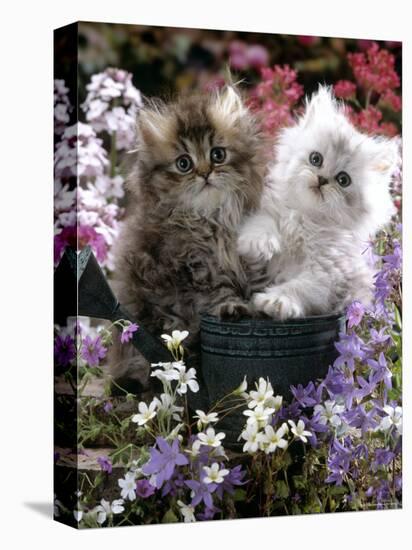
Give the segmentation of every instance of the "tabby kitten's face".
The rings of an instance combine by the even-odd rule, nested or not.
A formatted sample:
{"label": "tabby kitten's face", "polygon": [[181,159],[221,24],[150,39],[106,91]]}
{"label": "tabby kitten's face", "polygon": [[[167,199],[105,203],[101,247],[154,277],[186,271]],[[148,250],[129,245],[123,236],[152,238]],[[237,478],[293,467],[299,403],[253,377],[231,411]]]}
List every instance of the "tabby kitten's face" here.
{"label": "tabby kitten's face", "polygon": [[141,190],[144,195],[151,198],[153,205],[167,205],[173,208],[177,206],[206,215],[220,209],[248,209],[257,205],[260,196],[264,164],[262,159],[260,135],[253,117],[243,104],[237,92],[229,86],[223,92],[193,96],[179,99],[176,103],[151,106],[142,110],[139,117],[138,126],[140,141],[138,145],[138,176]]}

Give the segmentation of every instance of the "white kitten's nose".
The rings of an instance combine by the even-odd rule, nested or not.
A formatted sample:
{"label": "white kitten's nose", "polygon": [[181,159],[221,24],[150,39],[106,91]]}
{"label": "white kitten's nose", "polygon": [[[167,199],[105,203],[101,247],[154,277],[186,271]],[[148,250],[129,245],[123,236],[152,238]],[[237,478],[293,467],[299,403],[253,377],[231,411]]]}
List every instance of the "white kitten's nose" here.
{"label": "white kitten's nose", "polygon": [[322,176],[318,176],[318,180],[319,186],[324,186],[322,185],[328,184],[328,179]]}

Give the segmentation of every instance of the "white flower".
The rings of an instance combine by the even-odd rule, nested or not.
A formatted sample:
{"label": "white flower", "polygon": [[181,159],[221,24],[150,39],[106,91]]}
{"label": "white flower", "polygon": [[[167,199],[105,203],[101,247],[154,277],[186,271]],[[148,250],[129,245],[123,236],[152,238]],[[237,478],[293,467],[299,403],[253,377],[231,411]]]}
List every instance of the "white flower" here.
{"label": "white flower", "polygon": [[180,374],[178,383],[177,392],[180,395],[186,394],[188,388],[194,393],[199,392],[199,385],[196,379],[196,371],[194,368],[190,368],[186,373],[185,368],[180,370]]}
{"label": "white flower", "polygon": [[265,408],[261,405],[257,405],[255,409],[251,410],[249,409],[243,412],[244,415],[249,417],[247,420],[247,424],[256,424],[260,427],[263,427],[267,422],[270,415],[276,410],[273,408]]}
{"label": "white flower", "polygon": [[88,106],[88,111],[86,115],[86,120],[88,121],[92,121],[97,118],[98,118],[108,109],[109,105],[106,101],[103,101],[99,99],[95,99],[91,101],[90,102]]}
{"label": "white flower", "polygon": [[245,429],[241,434],[241,438],[245,440],[245,443],[243,447],[243,452],[255,453],[261,445],[263,439],[262,437],[262,433],[258,432],[258,428],[257,424],[248,424]]}
{"label": "white flower", "polygon": [[207,484],[214,483],[221,483],[224,481],[224,477],[229,474],[229,470],[225,469],[219,469],[219,464],[215,462],[216,463],[212,463],[211,467],[204,466],[203,469],[206,474],[207,475],[203,478],[203,482]]}
{"label": "white flower", "polygon": [[291,427],[291,431],[297,439],[299,439],[304,442],[306,443],[307,441],[307,437],[305,436],[310,436],[313,434],[309,431],[305,430],[305,426],[304,421],[300,419],[296,425],[294,421],[290,420],[288,422]]}
{"label": "white flower", "polygon": [[142,402],[139,402],[138,407],[139,413],[134,415],[132,418],[132,422],[134,422],[141,426],[145,424],[150,420],[156,416],[156,410],[157,404],[154,399],[148,407],[146,403]]}
{"label": "white flower", "polygon": [[271,384],[268,379],[267,381],[261,377],[256,385],[257,391],[252,390],[249,394],[251,400],[248,404],[249,408],[253,408],[260,405],[260,406],[265,407],[267,400],[272,397],[274,392]]}
{"label": "white flower", "polygon": [[283,423],[281,427],[275,432],[272,426],[270,425],[265,426],[265,434],[262,435],[263,448],[266,454],[272,453],[278,448],[283,449],[287,447],[288,443],[283,437],[289,430],[287,424]]}
{"label": "white flower", "polygon": [[73,513],[74,517],[77,522],[80,522],[82,519],[83,515],[83,511],[79,510],[74,510]]}
{"label": "white flower", "polygon": [[393,425],[401,435],[402,434],[403,414],[402,407],[399,406],[393,407],[387,404],[383,409],[387,415],[381,420],[380,427],[381,430],[385,431],[389,430]]}
{"label": "white flower", "polygon": [[197,426],[199,431],[202,429],[202,426],[206,426],[209,424],[215,423],[219,420],[218,417],[218,413],[214,412],[207,414],[204,411],[200,410],[196,410],[197,415],[194,416],[194,418],[198,418]]}
{"label": "white flower", "polygon": [[172,369],[165,371],[157,369],[158,370],[153,371],[150,376],[152,377],[156,377],[157,378],[163,382],[169,382],[173,380],[178,380],[180,376],[179,372]]}
{"label": "white flower", "polygon": [[104,523],[109,515],[109,518],[113,514],[118,514],[124,511],[123,505],[124,501],[121,499],[114,500],[111,504],[103,498],[99,505],[95,507],[95,512],[97,512],[97,521],[100,525]]}
{"label": "white flower", "polygon": [[338,425],[336,429],[336,437],[339,438],[349,436],[353,438],[357,439],[362,437],[362,433],[361,429],[349,425],[345,422],[343,421]]}
{"label": "white flower", "polygon": [[183,437],[179,434],[180,430],[184,427],[184,423],[178,423],[174,428],[166,437],[166,440],[173,441],[176,437],[180,440],[178,441],[182,441]]}
{"label": "white flower", "polygon": [[193,506],[184,504],[181,500],[178,500],[177,503],[180,508],[181,513],[184,518],[184,522],[195,522],[196,520],[194,513],[195,508]]}
{"label": "white flower", "polygon": [[136,486],[135,473],[131,472],[126,472],[125,477],[118,480],[118,484],[121,489],[121,497],[124,499],[128,499],[132,501],[136,499],[136,495],[135,490]]}
{"label": "white flower", "polygon": [[214,429],[211,427],[207,428],[206,433],[202,432],[198,433],[198,438],[203,446],[204,445],[214,447],[219,447],[222,439],[227,435],[222,432],[216,434]]}
{"label": "white flower", "polygon": [[183,340],[187,337],[189,333],[188,331],[184,331],[174,330],[173,332],[172,330],[172,335],[165,334],[161,335],[161,337],[166,343],[169,350],[173,350],[178,348]]}
{"label": "white flower", "polygon": [[227,460],[228,460],[228,458],[222,445],[218,445],[220,446],[215,447],[210,451],[209,455],[210,457],[219,458],[223,457],[224,458]]}
{"label": "white flower", "polygon": [[163,392],[160,396],[160,399],[156,397],[154,398],[153,402],[155,402],[157,407],[157,413],[163,413],[169,415],[171,415],[174,420],[179,421],[181,420],[180,415],[183,412],[184,408],[175,405],[173,399],[171,395]]}
{"label": "white flower", "polygon": [[62,185],[61,181],[56,179],[54,185],[54,206],[55,210],[64,210],[72,208],[75,202],[76,196],[76,189],[69,190],[69,185],[67,184]]}
{"label": "white flower", "polygon": [[152,372],[151,376],[157,378],[163,382],[169,382],[173,380],[179,380],[180,376],[180,370],[174,367],[181,363],[175,362],[173,363],[170,362],[166,363],[155,363],[151,364],[151,367],[161,367],[161,369],[157,369]]}
{"label": "white flower", "polygon": [[246,393],[247,387],[247,378],[245,375],[244,378],[240,385],[238,387],[233,393],[236,395],[239,395],[246,398],[248,397],[248,394]]}
{"label": "white flower", "polygon": [[188,453],[194,457],[198,456],[200,451],[200,448],[202,444],[200,440],[198,439],[197,439],[193,441],[191,450],[187,450]]}
{"label": "white flower", "polygon": [[332,426],[337,427],[342,423],[342,421],[339,415],[344,411],[344,405],[338,405],[333,401],[327,400],[329,401],[325,401],[324,405],[319,404],[314,407],[314,414],[320,414],[319,419],[319,423],[325,425],[329,422]]}
{"label": "white flower", "polygon": [[268,397],[265,401],[265,407],[273,408],[276,412],[277,411],[281,408],[283,400],[283,397],[279,395],[275,396]]}

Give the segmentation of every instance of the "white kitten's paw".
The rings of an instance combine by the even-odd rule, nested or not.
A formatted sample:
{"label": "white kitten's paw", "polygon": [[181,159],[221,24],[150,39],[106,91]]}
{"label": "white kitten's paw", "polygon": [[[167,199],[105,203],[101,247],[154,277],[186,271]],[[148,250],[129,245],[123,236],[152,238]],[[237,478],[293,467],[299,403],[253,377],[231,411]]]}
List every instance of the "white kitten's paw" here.
{"label": "white kitten's paw", "polygon": [[304,316],[304,311],[302,306],[296,298],[292,297],[285,293],[280,289],[272,289],[265,292],[257,293],[252,296],[252,303],[257,311],[263,312],[273,318],[283,320],[294,318],[300,318]]}
{"label": "white kitten's paw", "polygon": [[240,255],[254,259],[262,259],[268,261],[272,258],[274,254],[279,253],[281,248],[279,241],[275,235],[263,232],[259,235],[253,234],[244,234],[239,237],[238,242],[238,251]]}

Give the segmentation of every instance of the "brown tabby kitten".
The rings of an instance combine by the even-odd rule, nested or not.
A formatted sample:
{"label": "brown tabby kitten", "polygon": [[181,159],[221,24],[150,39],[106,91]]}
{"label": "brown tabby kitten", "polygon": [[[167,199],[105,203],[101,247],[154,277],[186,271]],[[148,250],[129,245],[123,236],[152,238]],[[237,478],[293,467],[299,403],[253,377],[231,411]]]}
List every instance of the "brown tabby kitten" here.
{"label": "brown tabby kitten", "polygon": [[[118,242],[115,275],[115,289],[120,302],[155,335],[186,329],[191,334],[185,342],[192,356],[197,357],[200,316],[204,313],[220,316],[237,316],[247,313],[247,277],[236,249],[237,229],[244,216],[257,208],[262,189],[264,166],[261,137],[256,122],[233,87],[227,87],[222,92],[180,98],[172,104],[156,103],[141,110],[138,121],[137,161],[126,184],[135,197]],[[111,359],[111,372],[118,384],[132,391],[147,386],[149,365],[129,343],[115,349]]]}

